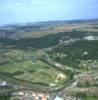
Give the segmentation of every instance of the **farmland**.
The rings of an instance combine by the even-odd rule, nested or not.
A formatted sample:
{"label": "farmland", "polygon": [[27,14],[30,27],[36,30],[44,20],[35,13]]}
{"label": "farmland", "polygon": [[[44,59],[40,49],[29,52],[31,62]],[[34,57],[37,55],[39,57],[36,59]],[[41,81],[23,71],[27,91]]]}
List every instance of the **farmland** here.
{"label": "farmland", "polygon": [[[94,85],[97,89],[98,84],[97,82],[98,60],[98,38],[98,33],[97,24],[95,23],[90,23],[86,22],[84,23],[72,23],[68,24],[62,23],[64,24],[44,25],[38,24],[38,26],[34,27],[34,25],[28,26],[12,26],[15,27],[9,30],[5,28],[6,29],[1,29],[0,34],[0,79],[5,80],[9,83],[15,85],[15,87],[10,89],[14,91],[15,91],[16,87],[18,88],[16,89],[31,89],[36,91],[51,92],[65,91],[66,93],[66,88],[72,87],[71,91],[68,91],[74,94],[75,94],[83,89],[81,88],[90,87],[94,87]],[[94,97],[91,94],[91,100],[96,99],[97,97],[98,96]],[[90,100],[90,99],[89,95],[85,92],[87,95],[87,100]],[[9,90],[4,90],[5,94]],[[78,86],[80,90],[76,90]],[[88,93],[92,94],[90,90],[90,92]],[[91,78],[94,77],[93,79]]]}

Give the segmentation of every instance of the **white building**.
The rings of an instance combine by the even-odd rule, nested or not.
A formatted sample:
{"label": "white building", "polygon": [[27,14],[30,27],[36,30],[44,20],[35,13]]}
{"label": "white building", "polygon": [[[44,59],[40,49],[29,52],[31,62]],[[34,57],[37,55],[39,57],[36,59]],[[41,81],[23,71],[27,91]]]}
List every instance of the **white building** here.
{"label": "white building", "polygon": [[56,96],[54,100],[64,100],[64,99],[58,96]]}
{"label": "white building", "polygon": [[7,82],[5,81],[1,81],[0,79],[0,86],[6,86],[7,84]]}

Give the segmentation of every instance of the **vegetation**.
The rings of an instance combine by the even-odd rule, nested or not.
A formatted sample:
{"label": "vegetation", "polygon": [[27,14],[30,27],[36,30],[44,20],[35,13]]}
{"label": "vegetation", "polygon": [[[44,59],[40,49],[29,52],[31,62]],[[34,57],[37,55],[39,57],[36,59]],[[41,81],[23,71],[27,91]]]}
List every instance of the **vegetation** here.
{"label": "vegetation", "polygon": [[[93,35],[94,36],[98,36],[98,31],[95,31],[93,27],[93,31],[89,30],[89,28],[84,28],[80,26],[78,29],[75,25],[71,25],[67,32],[65,26],[57,27],[47,27],[45,32],[44,30],[38,31],[41,26],[37,26],[33,27],[34,31],[33,33],[32,30],[32,26],[28,27],[17,27],[13,30],[15,31],[7,30],[2,30],[0,34],[3,32],[8,34],[8,35],[4,37],[0,37],[0,78],[12,83],[16,85],[18,85],[26,87],[33,87],[39,90],[41,89],[38,87],[45,87],[47,91],[47,87],[52,89],[52,90],[57,87],[60,87],[64,88],[72,82],[73,80],[74,75],[78,75],[80,73],[85,72],[89,72],[89,65],[88,64],[83,67],[83,64],[87,63],[90,59],[92,62],[96,61],[97,63],[98,59],[98,40],[85,40],[84,37],[87,36]],[[77,97],[83,97],[83,99],[92,100],[97,100],[95,96],[87,96],[84,94],[79,93],[78,92]],[[91,85],[87,82],[84,86],[79,86],[82,87],[86,87]],[[3,99],[1,96],[0,100],[4,100],[6,97],[6,100],[7,100],[7,96]],[[16,37],[13,38],[13,32]],[[94,28],[97,30],[97,27]],[[92,70],[92,72],[95,71],[95,70]],[[23,31],[22,33],[20,32]],[[9,36],[8,38],[6,37]],[[98,68],[95,69],[97,70]]]}
{"label": "vegetation", "polygon": [[[49,53],[51,58],[58,62],[62,63],[62,64],[75,67],[79,67],[79,63],[80,64],[82,60],[97,60],[98,58],[98,51],[97,53],[98,49],[98,45],[97,47],[98,43],[98,41],[78,41],[80,42],[76,42],[66,46],[58,47],[51,51],[52,52],[47,52]],[[61,56],[54,56],[58,54],[57,53],[62,54],[67,56],[59,57]],[[88,52],[89,53],[85,55],[84,52]]]}

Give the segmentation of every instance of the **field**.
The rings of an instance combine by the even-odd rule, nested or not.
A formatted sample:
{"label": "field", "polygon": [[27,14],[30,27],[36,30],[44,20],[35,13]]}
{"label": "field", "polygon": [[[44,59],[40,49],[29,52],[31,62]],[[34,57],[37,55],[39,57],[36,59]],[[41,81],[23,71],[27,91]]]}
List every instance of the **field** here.
{"label": "field", "polygon": [[51,27],[46,27],[46,28],[41,30],[41,31],[30,32],[18,33],[18,37],[23,38],[39,38],[44,37],[48,35],[51,35],[65,32],[73,32],[71,31],[76,30],[84,32],[98,32],[98,29],[94,27],[96,27],[96,25],[93,25],[86,23],[83,24],[78,24],[80,25],[75,24],[71,24],[67,25],[69,24],[63,25],[62,25]]}
{"label": "field", "polygon": [[[21,88],[32,89],[37,91],[52,92],[50,91],[55,92],[63,90],[70,87],[70,86],[73,88],[77,87],[81,88],[80,91],[81,93],[81,89],[86,87],[87,85],[83,88],[84,84],[79,86],[79,80],[81,80],[81,75],[87,76],[87,74],[95,75],[98,70],[98,24],[94,23],[72,23],[70,24],[55,25],[53,26],[49,25],[43,26],[43,25],[37,28],[33,26],[23,26],[19,27],[17,26],[13,29],[12,27],[12,30],[1,30],[0,45],[0,79],[6,80],[8,82],[16,86],[21,89]],[[85,98],[88,100],[97,100],[98,98],[98,97],[93,96],[92,96]],[[98,84],[96,80],[97,80],[98,79],[94,80],[94,84],[89,85],[91,87],[96,86],[97,88]],[[3,38],[2,36],[2,31],[6,34]],[[1,88],[1,92],[2,92],[9,91],[7,90],[2,90]],[[90,78],[87,77],[87,84]],[[74,77],[77,76],[76,78]]]}
{"label": "field", "polygon": [[86,100],[98,100],[98,97],[94,96],[88,96]]}
{"label": "field", "polygon": [[[58,75],[62,73],[62,72],[54,68],[53,67],[53,66],[46,64],[46,63],[39,60],[37,60],[33,57],[34,58],[28,58],[30,55],[30,57],[35,55],[37,53],[35,52],[30,52],[28,55],[28,51],[16,50],[8,50],[8,52],[1,53],[3,54],[1,56],[0,54],[1,59],[3,59],[1,63],[0,64],[0,72],[2,75],[6,75],[11,78],[18,80],[27,82],[31,83],[35,83],[41,85],[52,86],[50,85],[54,84],[54,86],[58,86],[63,84],[64,82],[65,81],[61,79],[56,82],[55,81]],[[24,57],[25,55],[25,59]]]}
{"label": "field", "polygon": [[[53,47],[54,49],[48,52],[46,49],[46,51],[49,56],[52,60],[60,63],[67,66],[79,69],[79,65],[81,62],[81,60],[88,60],[90,59],[97,60],[98,56],[96,55],[98,54],[97,51],[98,50],[97,46],[96,46],[98,42],[96,41],[90,41],[82,40],[84,37],[90,34],[91,35],[97,36],[98,35],[96,30],[97,30],[96,25],[91,23],[84,23],[80,24],[67,24],[55,26],[48,26],[37,31],[33,32],[18,32],[17,35],[19,38],[19,40],[10,39],[6,38],[7,39],[1,38],[0,39],[0,72],[3,74],[13,78],[16,79],[23,81],[41,84],[43,84],[47,86],[51,85],[51,84],[55,86],[55,85],[59,85],[63,84],[66,79],[62,80],[60,80],[56,83],[55,81],[58,75],[63,73],[61,71],[53,67],[52,65],[42,61],[41,59],[40,61],[41,53],[44,52],[43,49],[48,47],[51,48]],[[80,38],[79,42],[71,43],[70,45],[70,40],[73,39],[78,39],[76,38]],[[81,56],[84,51],[85,53],[85,51],[89,52],[89,55],[83,56]],[[63,46],[63,44],[67,41],[69,41],[69,45]],[[18,28],[22,30],[25,28],[21,27],[23,28]],[[92,44],[93,48],[89,48]],[[67,75],[66,73],[64,73],[67,79]],[[90,29],[90,33],[88,34],[89,29]],[[60,43],[61,40],[64,43]],[[41,51],[43,52],[38,52]],[[59,57],[58,55],[59,53]]]}

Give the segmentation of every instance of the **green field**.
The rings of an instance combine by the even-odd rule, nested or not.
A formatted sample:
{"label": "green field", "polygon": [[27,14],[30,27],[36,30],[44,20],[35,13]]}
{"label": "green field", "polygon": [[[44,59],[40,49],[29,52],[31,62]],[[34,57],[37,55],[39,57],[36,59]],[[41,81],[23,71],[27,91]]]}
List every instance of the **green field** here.
{"label": "green field", "polygon": [[[94,29],[89,27],[93,27],[93,25],[87,25],[81,24],[77,25],[73,25],[69,26],[63,25],[65,26],[51,27],[47,27],[46,29],[32,32],[32,31],[29,32],[25,31],[21,32],[21,30],[25,30],[25,26],[23,29],[15,30],[16,39],[12,38],[0,38],[0,78],[1,80],[5,80],[10,83],[19,87],[17,89],[13,86],[15,88],[5,89],[0,89],[1,95],[2,93],[11,92],[15,92],[15,90],[21,89],[19,91],[23,89],[26,90],[30,89],[34,91],[49,92],[56,92],[61,91],[66,88],[71,86],[76,87],[79,87],[79,82],[74,86],[73,86],[75,81],[79,81],[78,76],[82,74],[86,75],[85,73],[89,74],[92,73],[96,74],[97,71],[98,73],[98,40],[87,40],[83,37],[92,37],[92,34],[94,37],[98,37],[98,29],[94,30]],[[87,97],[86,95],[86,100],[98,100],[98,97],[92,96]],[[5,33],[11,33],[8,29],[7,32],[5,30]],[[77,80],[75,79],[75,75],[77,76]],[[95,84],[91,86],[94,86],[98,83]],[[90,80],[88,76],[87,78],[89,80]],[[85,88],[85,86],[82,87]],[[95,82],[95,77],[94,80]]]}
{"label": "green field", "polygon": [[98,97],[96,96],[88,96],[86,100],[98,100]]}
{"label": "green field", "polygon": [[[31,56],[35,56],[37,53],[38,55],[38,53],[34,51],[29,53],[28,55],[28,51],[19,50],[15,49],[11,50],[9,48],[9,50],[5,52],[0,55],[1,58],[0,59],[2,59],[2,61],[0,64],[0,73],[3,75],[5,75],[13,79],[20,80],[18,81],[23,81],[31,83],[36,83],[40,85],[44,85],[49,86],[52,84],[55,84],[55,86],[59,86],[63,84],[64,83],[66,79],[62,80],[63,79],[59,79],[58,82],[55,82],[58,75],[62,73],[62,72],[55,68],[53,68],[53,66],[46,64],[46,63],[39,60],[35,60],[32,58],[28,58],[31,54]],[[24,56],[26,57],[24,60]],[[4,62],[5,61],[6,63],[1,63]],[[66,74],[65,75],[66,77]]]}

